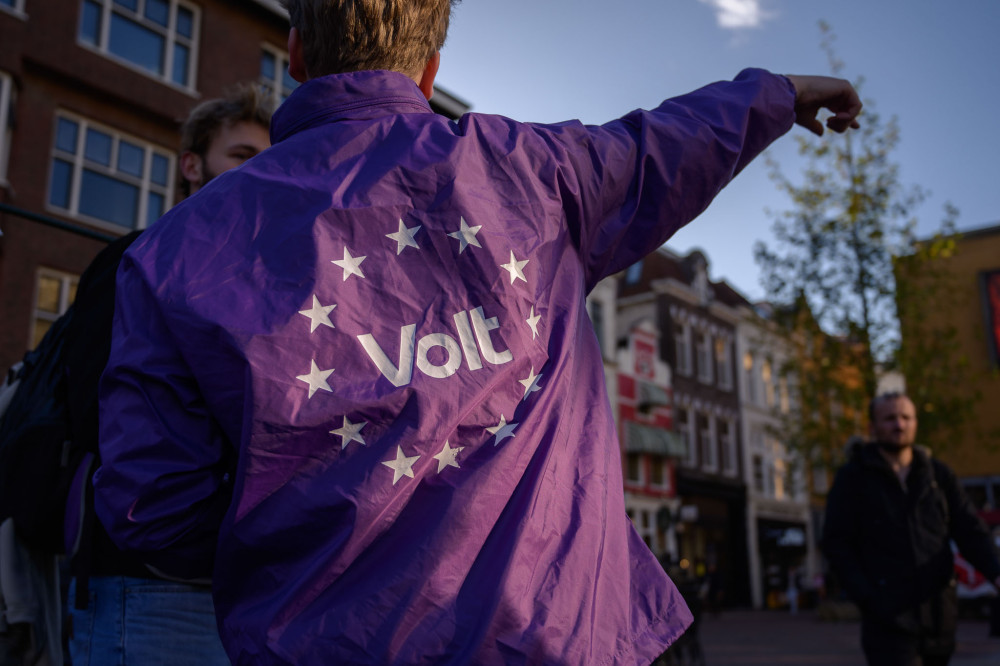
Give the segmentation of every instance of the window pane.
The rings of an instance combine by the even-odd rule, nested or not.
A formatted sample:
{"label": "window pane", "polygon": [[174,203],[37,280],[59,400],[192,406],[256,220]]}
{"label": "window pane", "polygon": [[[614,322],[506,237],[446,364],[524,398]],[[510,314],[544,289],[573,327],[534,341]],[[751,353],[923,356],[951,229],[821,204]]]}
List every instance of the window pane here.
{"label": "window pane", "polygon": [[130,9],[137,12],[138,6],[137,0],[114,0],[116,4]]}
{"label": "window pane", "polygon": [[191,11],[183,7],[178,6],[177,10],[176,27],[176,32],[181,35],[190,39],[193,37],[193,15]]}
{"label": "window pane", "polygon": [[100,20],[101,10],[100,6],[88,0],[84,2],[81,16],[80,37],[83,42],[96,46],[100,41]]}
{"label": "window pane", "polygon": [[35,322],[34,337],[32,345],[33,349],[38,346],[45,334],[49,329],[53,322],[42,319],[36,319]]}
{"label": "window pane", "polygon": [[78,286],[78,282],[74,281],[69,284],[68,304],[75,302],[76,295]]}
{"label": "window pane", "polygon": [[44,275],[39,277],[37,301],[36,309],[41,311],[59,314],[60,293],[61,281],[59,278]]}
{"label": "window pane", "polygon": [[274,55],[266,51],[262,51],[261,56],[261,69],[260,76],[268,81],[274,81],[276,78],[276,67]]}
{"label": "window pane", "polygon": [[298,87],[299,83],[289,74],[287,67],[283,70],[282,77],[283,92],[284,92],[286,96]]}
{"label": "window pane", "polygon": [[141,178],[143,174],[144,150],[140,147],[125,141],[120,141],[119,145],[118,164],[118,171]]}
{"label": "window pane", "polygon": [[146,18],[165,27],[168,25],[169,15],[169,4],[164,0],[146,0],[145,13]]}
{"label": "window pane", "polygon": [[165,38],[161,35],[130,20],[116,13],[112,13],[110,38],[108,47],[110,52],[146,69],[159,74],[163,73],[164,50]]}
{"label": "window pane", "polygon": [[167,185],[169,166],[169,160],[164,156],[155,152],[152,157],[151,176],[151,182],[165,186]]}
{"label": "window pane", "polygon": [[174,56],[172,81],[177,84],[184,86],[188,84],[189,51],[188,47],[175,43],[174,46]]}
{"label": "window pane", "polygon": [[147,213],[146,226],[149,227],[163,214],[164,204],[164,197],[161,195],[151,191],[148,196],[147,207]]}
{"label": "window pane", "polygon": [[59,118],[57,122],[56,147],[61,150],[71,153],[76,153],[77,147],[78,126],[76,122],[71,121],[64,118]]}
{"label": "window pane", "polygon": [[103,165],[110,166],[111,160],[112,137],[105,133],[99,131],[92,128],[88,128],[86,133],[85,152],[86,159]]}
{"label": "window pane", "polygon": [[53,167],[49,198],[50,204],[64,209],[68,209],[70,200],[70,189],[72,177],[72,165],[65,161],[57,159],[53,161]]}
{"label": "window pane", "polygon": [[82,175],[79,208],[80,213],[130,228],[135,226],[138,204],[139,188],[84,168]]}

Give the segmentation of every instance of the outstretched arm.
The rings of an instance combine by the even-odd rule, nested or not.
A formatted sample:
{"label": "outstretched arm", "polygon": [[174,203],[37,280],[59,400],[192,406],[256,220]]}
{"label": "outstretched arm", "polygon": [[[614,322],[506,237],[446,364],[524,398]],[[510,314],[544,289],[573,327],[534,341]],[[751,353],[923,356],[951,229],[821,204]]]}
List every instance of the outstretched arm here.
{"label": "outstretched arm", "polygon": [[824,133],[823,125],[817,117],[819,109],[826,108],[835,114],[826,119],[826,126],[833,131],[841,133],[850,128],[859,128],[857,119],[862,107],[862,103],[855,88],[846,80],[824,76],[785,75],[796,90],[795,110],[796,118],[795,122],[819,136]]}

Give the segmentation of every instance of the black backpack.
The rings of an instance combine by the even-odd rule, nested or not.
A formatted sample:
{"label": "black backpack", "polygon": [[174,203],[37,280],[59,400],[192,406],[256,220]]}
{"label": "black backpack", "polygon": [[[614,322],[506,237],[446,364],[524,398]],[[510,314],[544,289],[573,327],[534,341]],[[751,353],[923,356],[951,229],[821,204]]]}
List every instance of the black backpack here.
{"label": "black backpack", "polygon": [[11,371],[9,383],[20,382],[0,420],[0,522],[12,516],[19,537],[32,549],[53,554],[64,553],[66,502],[75,476],[87,453],[73,443],[67,398],[67,381],[64,358],[67,336],[74,314],[73,306],[64,315],[54,322],[37,347],[24,356],[22,364]]}

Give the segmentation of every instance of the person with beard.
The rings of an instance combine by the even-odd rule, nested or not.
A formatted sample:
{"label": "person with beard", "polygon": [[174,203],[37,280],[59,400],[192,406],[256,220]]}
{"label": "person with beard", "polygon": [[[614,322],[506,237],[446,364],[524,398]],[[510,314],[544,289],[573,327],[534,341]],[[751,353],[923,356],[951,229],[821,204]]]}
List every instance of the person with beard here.
{"label": "person with beard", "polygon": [[917,419],[914,403],[902,393],[885,393],[872,399],[869,409],[871,442],[849,444],[848,459],[838,472],[828,496],[822,548],[847,595],[862,609],[861,645],[869,664],[881,666],[945,666],[955,649],[957,602],[951,539],[965,558],[1000,588],[1000,563],[985,525],[949,467],[932,457],[929,449],[916,445]]}
{"label": "person with beard", "polygon": [[[74,666],[86,665],[167,663],[207,666],[229,664],[218,634],[209,580],[173,580],[136,555],[118,550],[93,512],[92,498],[83,508],[78,535],[68,541],[80,544],[70,561],[69,652]],[[68,324],[65,354],[68,405],[73,437],[90,451],[98,450],[98,383],[112,347],[111,333],[115,299],[115,276],[124,251],[146,230],[137,230],[118,239],[101,251],[82,275],[73,308],[75,312]],[[239,85],[223,97],[206,100],[194,108],[181,126],[181,144],[178,158],[182,193],[189,198],[214,178],[236,167],[270,147],[269,130],[272,108],[269,97],[255,84]],[[93,474],[97,461],[81,464],[79,475]]]}

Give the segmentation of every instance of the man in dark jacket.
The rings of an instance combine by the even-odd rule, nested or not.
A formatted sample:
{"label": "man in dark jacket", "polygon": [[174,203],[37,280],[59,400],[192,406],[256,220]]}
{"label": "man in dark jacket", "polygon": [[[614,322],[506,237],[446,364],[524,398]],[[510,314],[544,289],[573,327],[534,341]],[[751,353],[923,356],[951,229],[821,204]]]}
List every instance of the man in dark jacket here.
{"label": "man in dark jacket", "polygon": [[1000,587],[1000,564],[986,528],[949,467],[931,457],[928,449],[914,446],[917,424],[914,404],[904,394],[890,393],[877,396],[870,405],[870,428],[874,442],[851,446],[846,464],[839,470],[827,501],[823,549],[848,595],[859,604],[862,612],[861,644],[869,664],[881,666],[926,666],[947,664],[954,650],[957,609],[950,540],[954,540],[965,559]]}

